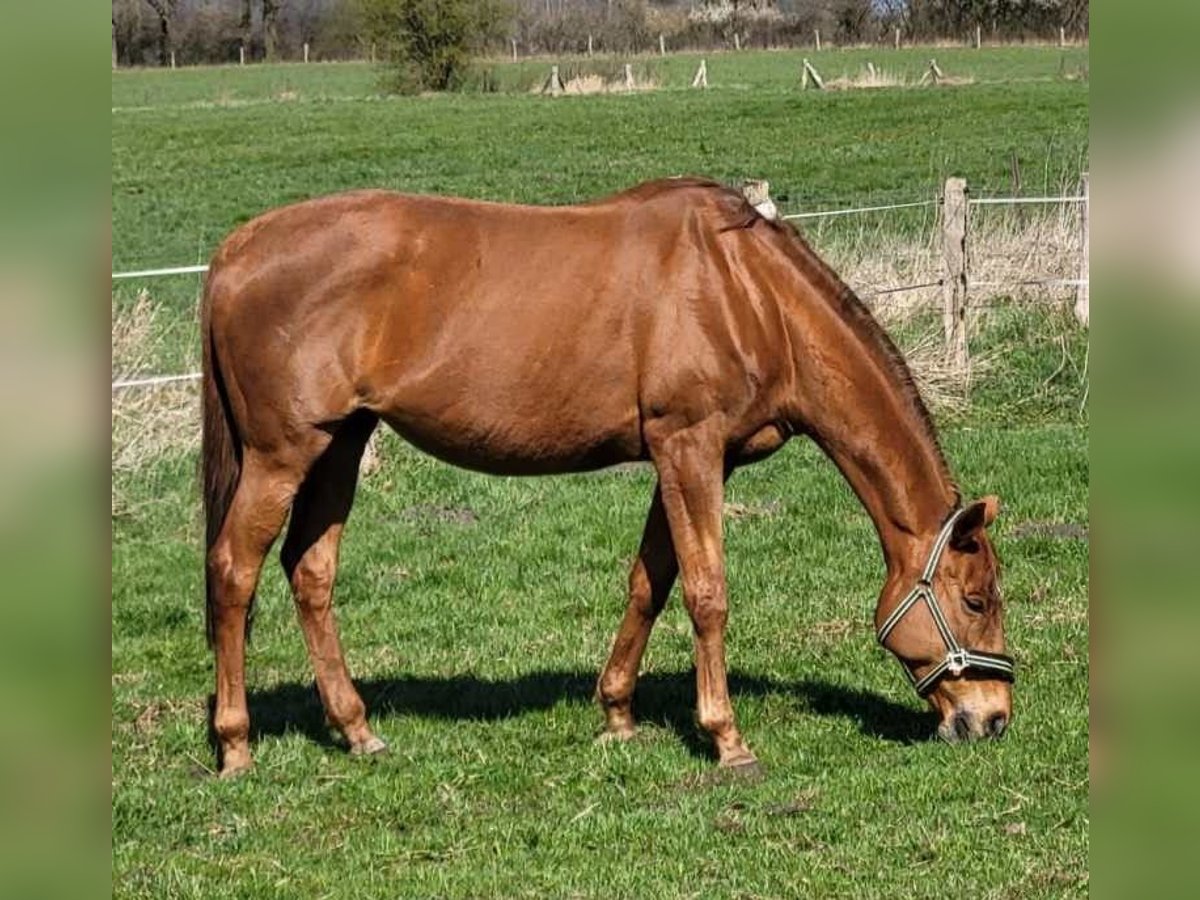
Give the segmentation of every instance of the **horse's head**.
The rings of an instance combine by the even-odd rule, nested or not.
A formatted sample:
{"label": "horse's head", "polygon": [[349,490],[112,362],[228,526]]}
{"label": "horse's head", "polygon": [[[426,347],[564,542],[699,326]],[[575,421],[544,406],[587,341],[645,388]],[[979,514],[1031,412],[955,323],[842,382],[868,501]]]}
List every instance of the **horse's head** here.
{"label": "horse's head", "polygon": [[1001,601],[997,583],[998,561],[985,530],[995,519],[999,504],[995,497],[987,497],[964,508],[949,519],[930,546],[927,542],[907,573],[888,581],[875,616],[880,641],[901,660],[916,689],[941,714],[940,736],[949,741],[1001,736],[1011,717],[1012,660],[1006,656]]}

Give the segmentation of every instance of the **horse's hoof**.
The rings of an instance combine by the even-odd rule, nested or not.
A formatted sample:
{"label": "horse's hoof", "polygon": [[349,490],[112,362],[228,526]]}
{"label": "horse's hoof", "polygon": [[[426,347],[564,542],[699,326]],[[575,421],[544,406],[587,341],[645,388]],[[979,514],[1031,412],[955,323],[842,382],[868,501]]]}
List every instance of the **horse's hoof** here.
{"label": "horse's hoof", "polygon": [[246,741],[238,741],[234,740],[221,747],[218,754],[219,768],[219,778],[224,779],[231,779],[249,771],[252,766],[252,758],[249,745]]}
{"label": "horse's hoof", "polygon": [[635,727],[630,727],[610,728],[605,728],[596,738],[597,743],[603,745],[614,743],[623,743],[632,740],[637,734]]}
{"label": "horse's hoof", "polygon": [[248,761],[236,764],[227,763],[222,766],[218,774],[219,779],[224,780],[231,780],[237,778],[250,772],[252,768],[252,763]]}
{"label": "horse's hoof", "polygon": [[719,768],[732,778],[740,781],[755,782],[762,780],[766,774],[766,769],[753,755],[748,753],[744,756],[740,755],[727,761],[720,761]]}
{"label": "horse's hoof", "polygon": [[388,746],[383,740],[376,736],[372,735],[371,737],[357,744],[352,745],[349,753],[353,756],[372,756],[382,754],[388,752]]}

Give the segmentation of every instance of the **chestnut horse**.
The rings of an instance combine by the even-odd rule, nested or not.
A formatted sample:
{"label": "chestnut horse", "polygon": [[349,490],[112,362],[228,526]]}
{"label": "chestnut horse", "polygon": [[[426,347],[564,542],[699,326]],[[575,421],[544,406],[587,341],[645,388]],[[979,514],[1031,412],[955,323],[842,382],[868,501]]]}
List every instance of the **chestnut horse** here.
{"label": "chestnut horse", "polygon": [[679,573],[694,630],[699,724],[710,733],[722,766],[753,766],[756,760],[737,728],[727,685],[724,640],[727,612],[722,519],[724,483],[734,469],[772,454],[795,435],[808,435],[833,459],[875,522],[888,571],[875,614],[881,637],[941,716],[940,734],[949,739],[999,735],[1010,716],[1011,693],[993,551],[984,530],[997,513],[994,497],[962,508],[931,423],[901,356],[860,302],[792,228],[758,212],[738,191],[703,179],[653,181],[588,205],[543,208],[361,190],[272,210],[235,231],[214,254],[203,297],[203,473],[207,531],[207,623],[216,658],[215,730],[224,775],[251,765],[244,669],[246,627],[264,558],[291,514],[282,553],[324,708],[355,754],[382,751],[343,659],[331,605],[339,543],[354,497],[360,454],[380,418],[419,449],[457,465],[491,473],[538,475],[591,470],[627,461],[650,460],[659,476],[629,581],[627,608],[596,690],[610,738],[626,738],[635,731],[631,700],[648,636]]}

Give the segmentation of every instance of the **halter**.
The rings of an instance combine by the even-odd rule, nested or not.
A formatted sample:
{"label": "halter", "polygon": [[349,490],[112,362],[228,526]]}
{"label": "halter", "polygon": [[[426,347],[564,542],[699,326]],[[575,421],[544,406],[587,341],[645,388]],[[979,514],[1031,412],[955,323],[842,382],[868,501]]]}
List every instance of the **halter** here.
{"label": "halter", "polygon": [[947,650],[946,656],[919,680],[909,664],[900,660],[906,675],[919,695],[925,697],[942,677],[948,674],[956,677],[969,669],[987,672],[994,677],[1013,682],[1015,666],[1014,660],[1009,656],[960,647],[941,609],[933,589],[933,578],[942,555],[951,538],[954,526],[964,511],[960,509],[954,512],[945,524],[938,535],[919,581],[887,618],[878,630],[878,642],[884,646],[889,635],[903,618],[919,601],[924,600]]}

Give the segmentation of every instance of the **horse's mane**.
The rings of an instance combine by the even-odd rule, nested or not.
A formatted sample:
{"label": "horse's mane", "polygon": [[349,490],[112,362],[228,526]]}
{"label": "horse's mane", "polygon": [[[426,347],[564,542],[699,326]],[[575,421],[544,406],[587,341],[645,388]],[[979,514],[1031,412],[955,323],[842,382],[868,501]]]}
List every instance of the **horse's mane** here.
{"label": "horse's mane", "polygon": [[767,227],[779,235],[788,254],[811,282],[823,289],[819,292],[830,302],[842,320],[848,324],[871,354],[883,367],[904,398],[920,429],[933,451],[943,474],[957,497],[959,489],[951,475],[941,447],[935,424],[903,354],[860,298],[812,248],[798,230],[790,222],[765,218],[743,198],[740,214],[721,229]]}

